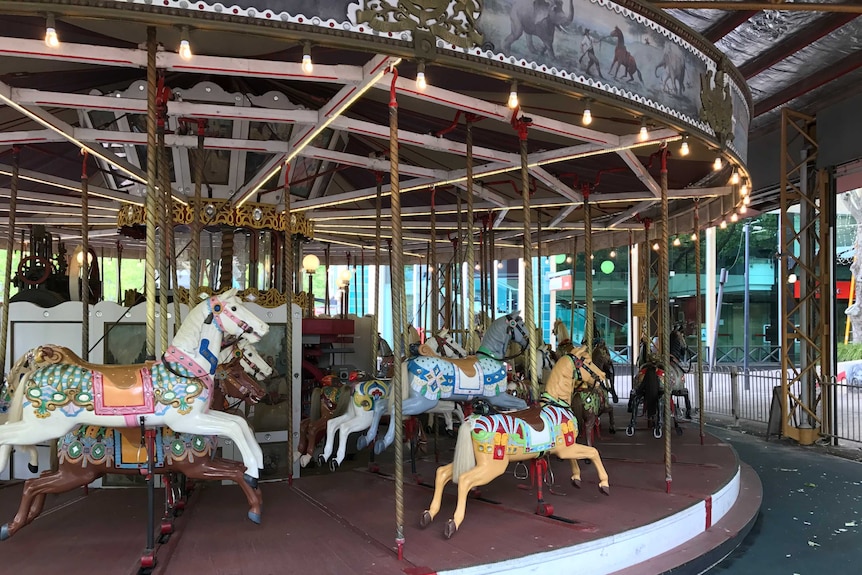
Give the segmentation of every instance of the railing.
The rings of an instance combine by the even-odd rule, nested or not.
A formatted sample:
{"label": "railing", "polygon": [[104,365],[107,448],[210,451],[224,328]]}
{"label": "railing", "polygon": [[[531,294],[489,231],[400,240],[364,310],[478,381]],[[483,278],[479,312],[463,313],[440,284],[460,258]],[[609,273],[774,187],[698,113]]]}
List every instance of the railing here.
{"label": "railing", "polygon": [[[735,365],[717,365],[713,371],[704,370],[704,395],[702,405],[699,399],[699,388],[697,384],[696,365],[685,377],[693,406],[701,406],[708,419],[711,414],[729,417],[734,419],[769,424],[774,390],[782,384],[782,370],[773,368],[754,368],[744,371]],[[826,382],[816,382],[816,397],[815,410],[823,425],[820,431],[824,437],[845,441],[862,442],[862,381],[856,379],[839,381],[834,376]],[[633,368],[630,364],[616,364],[615,369],[615,387],[620,397],[627,400],[630,394]],[[808,416],[800,409],[796,409],[793,416],[795,424],[804,424]],[[822,414],[825,397],[831,407],[831,413]],[[776,430],[780,428],[780,421],[773,421]]]}

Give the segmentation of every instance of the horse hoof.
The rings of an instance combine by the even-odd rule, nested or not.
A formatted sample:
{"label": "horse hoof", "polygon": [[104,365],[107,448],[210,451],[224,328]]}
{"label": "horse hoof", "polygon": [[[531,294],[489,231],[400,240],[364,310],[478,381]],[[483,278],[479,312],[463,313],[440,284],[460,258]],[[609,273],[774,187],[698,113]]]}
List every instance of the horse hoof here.
{"label": "horse hoof", "polygon": [[9,531],[9,528],[7,524],[3,524],[0,528],[0,541],[3,541],[9,538],[11,535]]}
{"label": "horse hoof", "polygon": [[329,463],[329,468],[331,472],[335,472],[338,468],[339,467],[339,463],[336,459],[332,459]]}
{"label": "horse hoof", "polygon": [[299,457],[300,466],[304,468],[309,464],[312,458],[311,455],[305,454],[304,454]]}
{"label": "horse hoof", "polygon": [[433,518],[428,510],[425,510],[420,520],[420,527],[424,528],[428,526],[433,520]]}
{"label": "horse hoof", "polygon": [[609,486],[601,486],[600,484],[599,489],[599,491],[604,495],[608,496],[610,495],[609,490]]}
{"label": "horse hoof", "polygon": [[[28,470],[32,473],[34,474],[38,472],[38,465],[34,465],[30,463],[28,463]],[[691,419],[690,417],[687,419]]]}
{"label": "horse hoof", "polygon": [[326,460],[324,456],[323,455],[319,455],[317,461],[318,465],[322,467],[325,466],[326,462]]}
{"label": "horse hoof", "polygon": [[581,487],[581,480],[579,479],[572,479],[571,482],[574,487],[580,489]]}
{"label": "horse hoof", "polygon": [[382,454],[385,449],[386,446],[385,446],[384,442],[376,442],[374,446],[374,451],[376,455],[378,455]]}
{"label": "horse hoof", "polygon": [[248,513],[248,518],[254,523],[259,525],[261,522],[261,514],[250,511]]}
{"label": "horse hoof", "polygon": [[360,436],[357,441],[357,449],[361,451],[367,448],[368,446],[368,442],[366,437],[364,436]]}
{"label": "horse hoof", "polygon": [[454,519],[450,519],[447,524],[444,530],[444,535],[446,539],[450,539],[457,531],[457,527],[455,524]]}
{"label": "horse hoof", "polygon": [[610,427],[609,429],[609,433],[611,434],[615,434],[616,432],[615,428],[614,427]]}

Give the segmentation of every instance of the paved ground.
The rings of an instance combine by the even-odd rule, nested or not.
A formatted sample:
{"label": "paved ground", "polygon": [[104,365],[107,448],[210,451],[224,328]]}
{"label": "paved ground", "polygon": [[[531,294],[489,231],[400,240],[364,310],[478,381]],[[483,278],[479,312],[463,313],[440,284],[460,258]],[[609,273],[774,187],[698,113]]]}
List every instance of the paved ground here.
{"label": "paved ground", "polygon": [[760,426],[708,427],[709,432],[733,445],[741,459],[753,467],[760,477],[763,485],[763,501],[760,517],[742,544],[725,560],[711,570],[708,574],[737,575],[833,575],[856,574],[862,572],[862,545],[859,540],[862,529],[862,452],[856,447],[838,449],[821,446],[803,447],[789,440],[773,437],[767,442]]}

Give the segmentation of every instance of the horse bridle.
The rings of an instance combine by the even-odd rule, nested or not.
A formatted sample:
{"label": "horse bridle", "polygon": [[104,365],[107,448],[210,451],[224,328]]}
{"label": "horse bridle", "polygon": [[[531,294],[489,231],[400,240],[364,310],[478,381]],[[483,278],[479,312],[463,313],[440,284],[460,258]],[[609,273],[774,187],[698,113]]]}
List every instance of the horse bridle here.
{"label": "horse bridle", "polygon": [[590,368],[585,359],[571,353],[565,353],[573,363],[575,373],[578,381],[583,381],[583,377],[581,371],[582,369],[591,375],[596,383],[600,382],[602,379],[594,370]]}
{"label": "horse bridle", "polygon": [[207,301],[211,316],[222,333],[227,333],[221,316],[223,315],[232,321],[240,328],[243,333],[252,334],[256,332],[253,327],[233,313],[230,307],[220,300],[215,296],[211,296]]}
{"label": "horse bridle", "polygon": [[457,357],[462,359],[466,356],[463,354],[450,343],[448,339],[440,337],[439,335],[435,335],[434,337],[437,342],[438,350],[440,349],[447,348],[454,352]]}

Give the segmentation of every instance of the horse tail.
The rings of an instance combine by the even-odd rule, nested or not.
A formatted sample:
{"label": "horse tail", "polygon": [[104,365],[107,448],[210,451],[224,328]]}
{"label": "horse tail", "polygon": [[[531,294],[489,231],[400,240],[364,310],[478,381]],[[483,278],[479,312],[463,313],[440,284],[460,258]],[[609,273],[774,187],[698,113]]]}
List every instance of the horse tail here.
{"label": "horse tail", "polygon": [[452,482],[457,484],[461,474],[465,473],[476,466],[476,461],[471,434],[472,430],[472,420],[468,418],[460,427],[457,438],[453,463]]}
{"label": "horse tail", "polygon": [[656,366],[650,366],[645,372],[643,378],[645,404],[648,417],[652,417],[656,414],[658,407],[661,388],[661,383],[658,376]]}
{"label": "horse tail", "polygon": [[335,409],[333,413],[333,417],[338,417],[346,413],[352,399],[352,389],[348,386],[343,386],[340,391]]}
{"label": "horse tail", "polygon": [[322,390],[319,388],[315,388],[312,392],[310,402],[310,409],[309,418],[310,422],[315,422],[321,418],[321,412]]}

